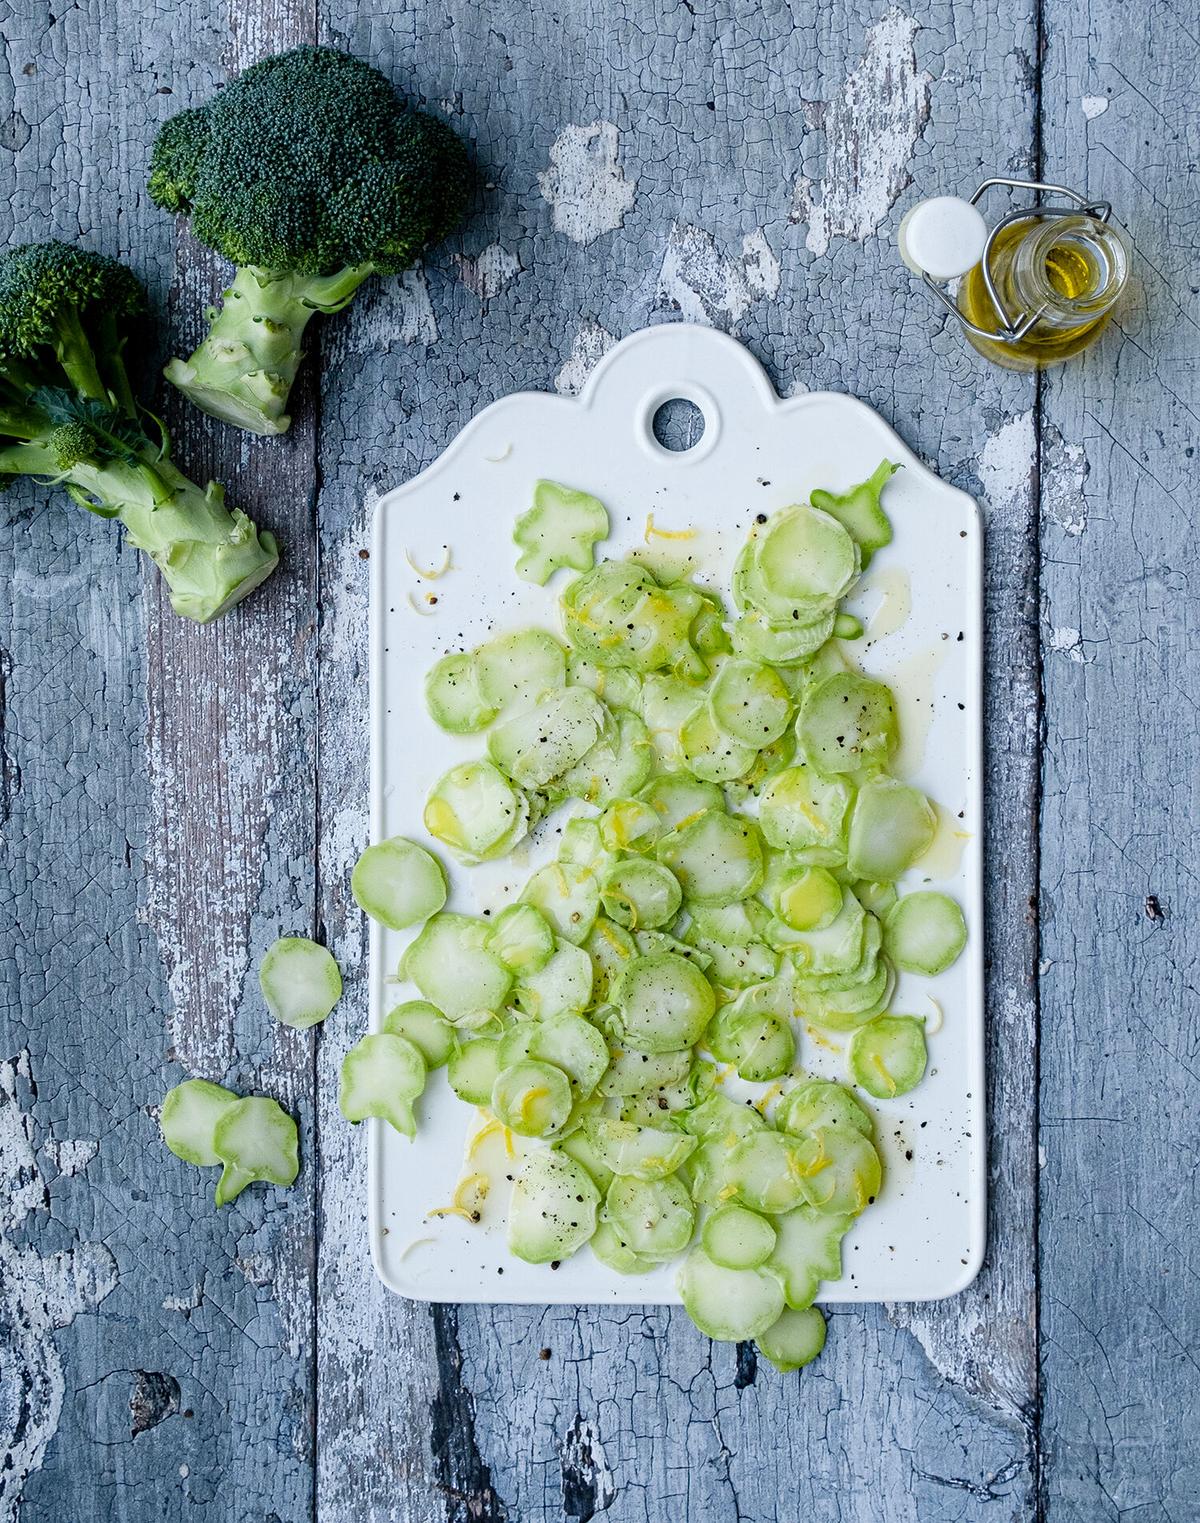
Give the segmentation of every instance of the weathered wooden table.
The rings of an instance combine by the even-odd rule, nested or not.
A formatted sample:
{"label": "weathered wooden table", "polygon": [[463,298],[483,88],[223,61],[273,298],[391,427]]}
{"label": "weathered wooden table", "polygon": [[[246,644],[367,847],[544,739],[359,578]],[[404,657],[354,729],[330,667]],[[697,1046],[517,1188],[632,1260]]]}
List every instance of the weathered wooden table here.
{"label": "weathered wooden table", "polygon": [[[1197,15],[1184,0],[1078,6],[1047,0],[886,8],[886,0],[500,3],[258,0],[234,7],[18,0],[3,12],[0,148],[4,240],[74,236],[134,262],[164,310],[172,351],[190,342],[219,265],[148,203],[142,184],[156,123],[273,48],[318,38],[361,52],[446,114],[474,142],[486,185],[465,232],[419,271],[367,291],[317,338],[288,439],[255,444],[161,398],[192,474],[212,473],[286,544],[286,564],[265,590],[215,628],[196,630],[172,617],[157,581],[106,526],[25,483],[3,501],[0,740],[4,994],[0,1038],[0,1520],[520,1520],[611,1518],[612,1523],[893,1523],[1012,1519],[1178,1523],[1200,1517],[1197,1189],[1197,467]],[[612,337],[683,314],[737,332],[787,388],[843,388],[871,402],[942,475],[980,496],[987,521],[991,1214],[989,1264],[973,1289],[948,1305],[836,1309],[826,1356],[803,1376],[778,1377],[745,1349],[709,1345],[680,1312],[412,1306],[378,1287],[365,1254],[362,1139],[336,1113],[336,1068],[364,1019],[363,923],[348,899],[347,866],[365,839],[367,503],[428,462],[479,407],[517,386],[575,389]],[[1112,197],[1138,244],[1138,291],[1099,351],[1040,380],[986,368],[900,268],[890,240],[916,193],[966,190],[992,170],[1059,179]],[[202,1181],[160,1146],[155,1106],[184,1070],[276,1093],[301,1116],[304,1171],[292,1192],[251,1191],[218,1216]],[[325,937],[349,973],[349,994],[318,1038],[273,1028],[252,989],[254,960],[277,933]]]}

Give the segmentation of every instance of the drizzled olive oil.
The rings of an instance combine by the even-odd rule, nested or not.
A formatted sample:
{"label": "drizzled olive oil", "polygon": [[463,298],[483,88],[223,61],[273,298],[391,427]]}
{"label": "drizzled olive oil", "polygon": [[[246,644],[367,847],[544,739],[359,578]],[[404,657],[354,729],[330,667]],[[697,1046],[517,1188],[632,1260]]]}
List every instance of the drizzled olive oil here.
{"label": "drizzled olive oil", "polygon": [[[1099,337],[1128,281],[1129,250],[1117,227],[1089,215],[1042,217],[1036,210],[1000,229],[992,242],[990,262],[994,286],[1006,313],[1038,313],[1037,319],[1020,338],[1003,342],[966,330],[969,341],[987,358],[1004,367],[1021,370],[1040,369],[1062,361],[1084,350]],[[962,278],[957,297],[958,309],[970,323],[991,333],[1006,314],[998,313],[985,281],[982,265],[977,265]]]}

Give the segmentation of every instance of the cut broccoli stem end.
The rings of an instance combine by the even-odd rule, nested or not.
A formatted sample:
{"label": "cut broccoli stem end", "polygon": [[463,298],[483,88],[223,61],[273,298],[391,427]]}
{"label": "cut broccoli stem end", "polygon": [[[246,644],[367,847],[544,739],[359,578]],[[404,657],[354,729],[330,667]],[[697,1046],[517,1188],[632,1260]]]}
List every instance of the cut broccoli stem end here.
{"label": "cut broccoli stem end", "polygon": [[286,410],[291,387],[304,354],[302,343],[305,329],[314,312],[340,311],[374,267],[362,264],[327,276],[277,275],[250,267],[241,267],[212,317],[209,333],[188,361],[173,359],[165,370],[166,378],[204,412],[252,433],[271,437],[285,432],[291,423]]}
{"label": "cut broccoli stem end", "polygon": [[279,550],[273,534],[259,530],[246,513],[225,507],[223,488],[212,482],[204,490],[182,475],[167,459],[154,462],[152,472],[171,492],[166,501],[155,502],[153,488],[121,502],[119,514],[131,543],[146,552],[158,567],[168,587],[175,613],[204,625],[220,617],[266,580],[279,562]]}
{"label": "cut broccoli stem end", "polygon": [[278,563],[279,553],[274,535],[260,530],[242,511],[225,507],[223,489],[213,482],[204,490],[179,472],[168,458],[159,458],[147,442],[144,458],[90,464],[82,461],[65,471],[58,467],[48,441],[40,440],[0,449],[0,476],[23,474],[61,483],[79,503],[103,517],[118,517],[124,525],[130,543],[150,556],[166,581],[174,612],[203,625],[220,617],[266,580]]}

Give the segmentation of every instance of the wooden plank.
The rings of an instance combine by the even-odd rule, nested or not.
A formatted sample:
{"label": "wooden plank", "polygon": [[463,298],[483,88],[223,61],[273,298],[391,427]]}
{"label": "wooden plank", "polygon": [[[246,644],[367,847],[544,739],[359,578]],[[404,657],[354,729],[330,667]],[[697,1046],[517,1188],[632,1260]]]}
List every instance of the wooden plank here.
{"label": "wooden plank", "polygon": [[[218,1217],[205,1179],[168,1158],[156,1134],[156,1103],[185,1071],[271,1092],[297,1110],[310,1148],[311,1040],[273,1030],[253,989],[251,960],[278,931],[313,927],[314,536],[311,493],[314,418],[301,390],[298,427],[286,444],[253,448],[163,397],[181,466],[222,476],[235,500],[286,542],[286,566],[252,603],[212,630],[198,631],[171,615],[156,580],[108,527],[43,492],[19,487],[5,540],[15,596],[5,612],[6,911],[14,917],[0,1054],[8,1120],[6,1170],[36,1168],[45,1185],[4,1221],[0,1324],[17,1334],[15,1365],[6,1364],[0,1447],[17,1462],[0,1468],[0,1516],[166,1518],[218,1510],[225,1516],[308,1516],[312,1491],[311,1291],[312,1169],[289,1196],[254,1193]],[[5,23],[17,192],[6,233],[31,240],[54,230],[132,259],[172,317],[175,343],[189,340],[217,265],[183,238],[175,258],[173,226],[144,197],[145,158],[157,120],[208,93],[258,52],[306,36],[305,10],[261,4],[249,29],[203,7],[91,6],[62,14],[14,12]]]}
{"label": "wooden plank", "polygon": [[361,1201],[362,1143],[342,1129],[331,1102],[336,1062],[365,1017],[361,999],[328,1023],[318,1062],[324,1189],[319,1264],[318,1516],[325,1520],[610,1517],[623,1523],[672,1515],[720,1520],[833,1515],[849,1520],[972,1518],[1033,1516],[1035,1379],[1033,1226],[1033,811],[1037,745],[1032,382],[983,367],[913,289],[889,245],[909,173],[922,191],[971,188],[980,162],[1027,167],[1034,137],[1028,61],[1036,49],[1032,10],[958,12],[939,21],[838,3],[801,22],[785,4],[613,12],[582,6],[479,9],[452,1],[398,16],[380,4],[322,10],[327,35],[416,86],[474,138],[489,188],[465,235],[433,260],[425,282],[376,289],[327,330],[322,402],[321,915],[345,961],[361,953],[361,928],[347,910],[346,863],[365,835],[365,515],[360,500],[428,463],[479,406],[519,386],[576,385],[609,338],[682,313],[736,330],[773,369],[781,385],[846,388],[873,402],[948,478],[988,495],[990,801],[991,865],[992,1243],[988,1270],[971,1294],[939,1308],[839,1309],[826,1356],[806,1377],[777,1378],[747,1351],[708,1345],[678,1313],[522,1308],[429,1309],[388,1298],[369,1275]]}
{"label": "wooden plank", "polygon": [[1049,4],[1045,69],[1045,167],[1049,177],[1111,198],[1137,245],[1136,291],[1104,344],[1082,361],[1047,375],[1041,449],[1043,488],[1043,662],[1046,714],[1042,873],[1042,1193],[1044,1504],[1048,1520],[1179,1519],[1195,1516],[1200,1432],[1188,1417],[1200,1399],[1195,1329],[1200,1311],[1200,1264],[1194,1228],[1200,1203],[1194,1148],[1198,1095],[1196,962],[1200,954],[1196,886],[1200,838],[1196,581],[1200,563],[1194,534],[1200,325],[1193,238],[1183,231],[1184,193],[1200,144],[1192,96],[1199,46],[1188,7],[1154,7],[1131,18],[1117,6],[1090,7],[1086,33],[1064,5]]}

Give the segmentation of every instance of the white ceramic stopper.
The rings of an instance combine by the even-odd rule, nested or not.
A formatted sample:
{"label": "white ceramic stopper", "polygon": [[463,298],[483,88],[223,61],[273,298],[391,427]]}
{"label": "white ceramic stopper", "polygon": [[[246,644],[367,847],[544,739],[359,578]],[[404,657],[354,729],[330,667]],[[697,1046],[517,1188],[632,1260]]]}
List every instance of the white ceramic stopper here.
{"label": "white ceramic stopper", "polygon": [[950,196],[938,196],[918,202],[903,217],[897,236],[900,255],[905,264],[916,274],[926,273],[935,280],[942,281],[957,278],[976,266],[981,261],[987,236],[987,226],[978,208],[965,200]]}

